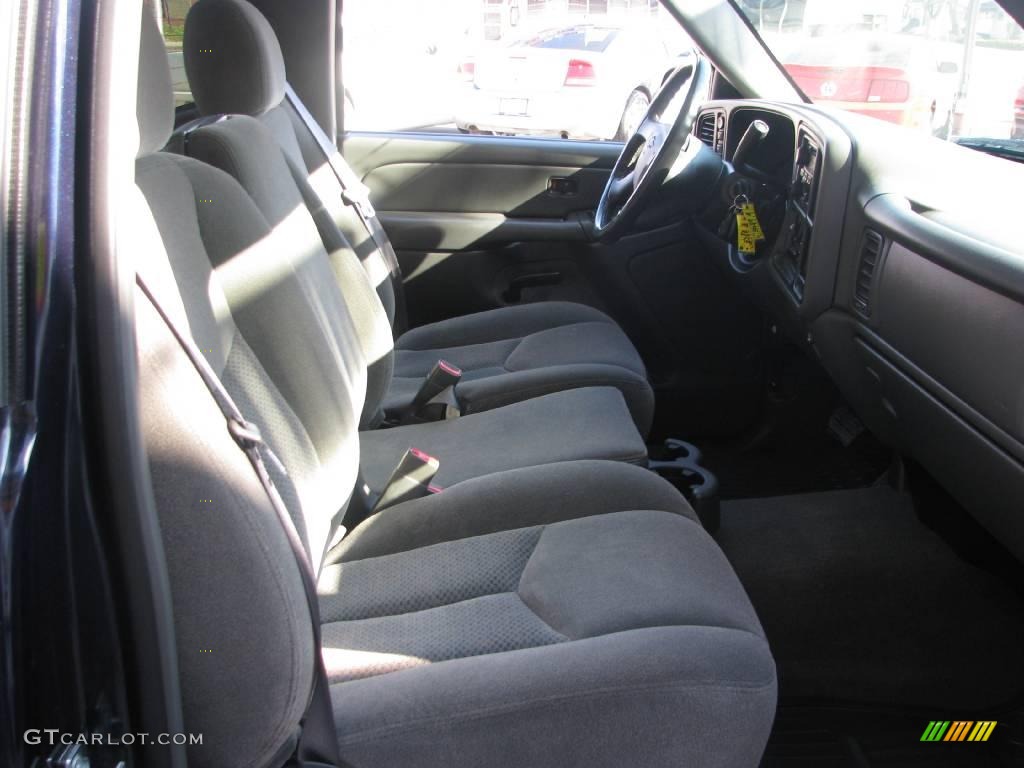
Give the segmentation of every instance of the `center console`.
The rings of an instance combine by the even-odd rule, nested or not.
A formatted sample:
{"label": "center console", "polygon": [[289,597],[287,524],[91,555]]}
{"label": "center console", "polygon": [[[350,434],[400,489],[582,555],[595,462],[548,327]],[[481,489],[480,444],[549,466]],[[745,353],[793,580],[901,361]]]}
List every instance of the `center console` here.
{"label": "center console", "polygon": [[822,152],[820,141],[802,126],[798,135],[798,145],[790,195],[779,243],[772,256],[771,262],[782,282],[796,302],[802,302],[807,278],[811,236],[814,222],[814,206],[820,177]]}

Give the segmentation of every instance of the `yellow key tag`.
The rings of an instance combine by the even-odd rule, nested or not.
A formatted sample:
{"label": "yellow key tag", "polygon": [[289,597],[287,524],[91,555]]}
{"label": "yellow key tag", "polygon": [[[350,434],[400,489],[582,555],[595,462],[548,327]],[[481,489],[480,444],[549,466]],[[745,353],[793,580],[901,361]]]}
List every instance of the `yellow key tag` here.
{"label": "yellow key tag", "polygon": [[754,254],[757,250],[758,240],[765,240],[765,234],[758,219],[758,213],[753,203],[741,203],[736,210],[736,245],[740,253]]}
{"label": "yellow key tag", "polygon": [[758,219],[755,207],[753,203],[747,202],[742,205],[740,215],[748,221],[752,229],[755,240],[764,240],[765,236]]}
{"label": "yellow key tag", "polygon": [[756,250],[756,241],[755,232],[749,219],[742,214],[742,212],[738,212],[736,216],[737,224],[738,250],[744,254],[754,254]]}

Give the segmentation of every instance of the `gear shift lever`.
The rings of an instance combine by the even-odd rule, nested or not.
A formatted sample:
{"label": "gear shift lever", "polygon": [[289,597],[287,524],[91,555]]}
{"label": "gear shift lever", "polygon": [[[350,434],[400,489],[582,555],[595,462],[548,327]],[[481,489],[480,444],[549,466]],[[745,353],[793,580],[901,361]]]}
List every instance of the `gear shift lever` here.
{"label": "gear shift lever", "polygon": [[757,119],[753,121],[746,130],[740,140],[733,155],[732,164],[738,171],[747,167],[746,161],[751,154],[767,137],[770,131],[769,125],[765,121]]}

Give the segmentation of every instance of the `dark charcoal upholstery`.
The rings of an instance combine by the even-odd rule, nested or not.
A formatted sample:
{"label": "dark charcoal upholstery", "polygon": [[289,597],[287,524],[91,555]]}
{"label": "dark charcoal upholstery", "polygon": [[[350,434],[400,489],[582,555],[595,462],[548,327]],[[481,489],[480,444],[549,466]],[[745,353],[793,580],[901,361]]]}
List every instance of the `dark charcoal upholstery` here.
{"label": "dark charcoal upholstery", "polygon": [[[145,296],[135,291],[135,323],[139,363],[140,416],[172,596],[185,730],[204,734],[204,744],[187,747],[190,766],[270,765],[296,736],[309,694],[315,661],[311,621],[299,573],[283,530],[248,462],[228,436],[224,420],[190,362]],[[312,481],[323,469],[312,441],[231,320],[224,293],[214,274],[208,253],[231,234],[217,225],[202,201],[219,197],[235,222],[248,222],[259,230],[262,217],[231,177],[196,162],[151,152],[165,142],[171,127],[170,81],[162,41],[151,14],[144,13],[140,70],[147,89],[163,83],[168,99],[151,92],[139,101],[141,148],[136,164],[136,190],[124,203],[124,222],[130,222],[123,244],[163,307],[180,327],[187,328],[230,393],[247,413],[257,413],[269,441],[289,467],[289,477],[276,473],[275,480],[306,542],[328,535],[322,523],[304,517],[315,506]],[[350,479],[334,470],[336,498],[325,503],[344,505],[356,472],[349,470]],[[224,700],[225,690],[238,697],[233,702]]]}
{"label": "dark charcoal upholstery", "polygon": [[284,97],[286,80],[284,63],[277,38],[265,17],[252,4],[210,0],[189,11],[191,32],[185,35],[183,42],[184,61],[193,97],[198,109],[205,114],[231,113],[259,115],[279,104]]}
{"label": "dark charcoal upholstery", "polygon": [[359,433],[364,481],[375,491],[380,491],[406,450],[416,448],[440,459],[440,468],[434,482],[444,487],[472,478],[510,469],[578,459],[602,459],[634,463],[646,463],[646,447],[636,430],[620,391],[609,387],[593,388],[554,393],[481,413],[466,415],[457,419]]}
{"label": "dark charcoal upholstery", "polygon": [[[338,273],[339,284],[356,316],[356,326],[371,361],[383,360],[370,370],[370,394],[362,423],[368,427],[381,408],[395,413],[409,404],[426,374],[439,359],[447,359],[467,373],[455,390],[466,413],[474,413],[558,391],[590,386],[613,386],[621,390],[640,433],[645,437],[653,419],[654,398],[642,360],[626,334],[606,314],[585,305],[558,302],[503,308],[416,328],[396,338],[393,351],[380,343],[381,336],[390,335],[395,316],[395,292],[381,254],[352,208],[341,204],[341,189],[311,135],[288,104],[283,103],[285,66],[280,47],[266,19],[246,0],[201,0],[188,13],[183,56],[197,106],[205,115],[239,114],[257,117],[280,147],[292,169],[302,168],[305,177],[287,181],[287,185],[309,185],[333,231],[325,236],[331,250],[358,257],[368,276],[366,282]],[[281,205],[280,183],[290,175],[287,168],[275,172],[265,164],[283,164],[258,147],[250,128],[222,124],[197,130],[190,140],[190,154],[232,172],[231,166],[243,167],[238,177],[264,210]],[[262,179],[245,169],[244,165],[261,171]],[[276,200],[269,202],[265,191],[272,190]]]}
{"label": "dark charcoal upholstery", "polygon": [[646,435],[653,419],[654,399],[641,358],[621,329],[606,314],[587,306],[566,302],[545,302],[482,312],[448,320],[410,330],[397,339],[395,353],[395,374],[383,404],[385,411],[397,410],[412,399],[421,381],[438,359],[448,360],[463,369],[464,377],[456,389],[465,413],[477,413],[553,392],[583,387],[608,386],[620,389],[641,434]]}
{"label": "dark charcoal upholstery", "polygon": [[[345,243],[328,253],[313,214],[305,207],[302,190],[289,173],[289,159],[263,123],[245,115],[197,129],[189,139],[189,155],[224,171],[239,181],[255,202],[273,231],[256,247],[240,236],[210,255],[228,287],[227,294],[233,315],[258,356],[314,435],[325,431],[318,409],[362,381],[362,372],[347,371],[353,385],[336,391],[336,376],[326,377],[331,387],[319,391],[320,377],[311,374],[319,367],[350,369],[353,357],[366,362],[366,393],[361,410],[363,424],[377,411],[391,370],[390,337],[370,336],[373,322],[386,333],[389,327],[365,272]],[[555,461],[596,458],[638,462],[646,459],[646,448],[620,392],[605,386],[558,392],[453,420],[361,432],[363,474],[371,489],[379,492],[406,450],[414,447],[439,458],[443,469],[437,481],[446,484],[492,472]],[[258,251],[271,252],[277,247],[276,262],[262,262]],[[621,334],[615,325],[590,321],[594,325]],[[512,330],[531,328],[529,322],[519,322]],[[281,272],[271,281],[265,270]],[[572,332],[568,327],[549,332]],[[531,347],[524,341],[524,355]]]}
{"label": "dark charcoal upholstery", "polygon": [[[756,615],[724,556],[671,488],[645,470],[598,461],[519,470],[470,481],[445,493],[388,510],[352,535],[341,563],[325,569],[321,579],[324,645],[343,756],[353,766],[669,766],[756,766],[773,720],[776,691],[774,664]],[[530,526],[506,530],[501,520],[523,520],[522,507],[529,507]]]}
{"label": "dark charcoal upholstery", "polygon": [[[348,532],[319,576],[324,654],[341,756],[347,766],[588,766],[756,766],[772,723],[776,694],[774,664],[756,616],[728,562],[671,485],[644,469],[620,461],[551,463],[465,479],[436,494],[387,509]],[[358,481],[360,440],[357,428],[367,391],[365,352],[315,233],[302,215],[275,221],[232,175],[190,158],[144,151],[166,130],[164,117],[142,115],[134,194],[126,201],[124,245],[166,312],[190,335],[224,385],[286,466],[273,474],[316,567]],[[135,301],[143,434],[171,588],[185,729],[204,734],[203,744],[188,746],[188,765],[206,768],[284,765],[294,743],[310,692],[317,651],[296,563],[269,502],[190,362],[140,290]],[[523,408],[570,398],[582,408],[628,411],[618,389],[596,388],[553,394],[511,407]],[[143,73],[167,66],[160,38],[149,28],[143,38]],[[479,428],[502,410],[466,416],[461,427],[494,438],[497,427]],[[565,442],[600,439],[589,424]],[[153,97],[141,109],[169,110],[171,101]]]}

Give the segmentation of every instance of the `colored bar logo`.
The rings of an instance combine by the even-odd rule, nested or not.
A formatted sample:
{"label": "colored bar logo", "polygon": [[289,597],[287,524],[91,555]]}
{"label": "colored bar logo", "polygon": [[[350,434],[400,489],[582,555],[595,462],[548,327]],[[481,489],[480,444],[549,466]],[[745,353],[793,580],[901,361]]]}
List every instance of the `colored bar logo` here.
{"label": "colored bar logo", "polygon": [[940,741],[951,742],[981,742],[988,741],[998,721],[930,721],[920,739],[923,742],[936,742]]}

